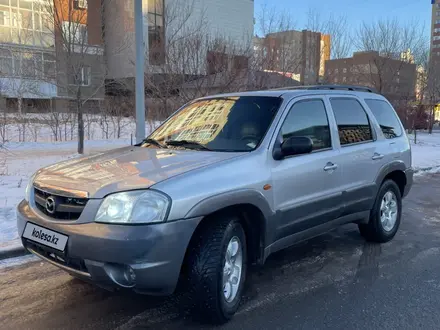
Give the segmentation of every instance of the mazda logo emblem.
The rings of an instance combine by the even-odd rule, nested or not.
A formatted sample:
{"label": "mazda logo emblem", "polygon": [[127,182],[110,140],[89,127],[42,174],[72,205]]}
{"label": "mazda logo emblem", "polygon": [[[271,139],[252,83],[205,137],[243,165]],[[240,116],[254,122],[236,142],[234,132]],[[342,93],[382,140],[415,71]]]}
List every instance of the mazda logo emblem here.
{"label": "mazda logo emblem", "polygon": [[50,214],[54,214],[56,210],[56,205],[55,198],[51,196],[46,199],[46,201],[45,205],[46,211]]}

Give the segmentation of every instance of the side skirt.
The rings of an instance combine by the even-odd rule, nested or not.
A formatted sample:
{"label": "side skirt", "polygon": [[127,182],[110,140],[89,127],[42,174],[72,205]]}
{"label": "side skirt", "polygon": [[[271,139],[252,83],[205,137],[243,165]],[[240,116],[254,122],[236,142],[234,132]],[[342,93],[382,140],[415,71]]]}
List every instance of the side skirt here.
{"label": "side skirt", "polygon": [[280,239],[264,249],[264,254],[263,263],[267,258],[271,254],[289,247],[300,242],[319,236],[328,232],[342,225],[350,223],[367,223],[370,215],[370,211],[363,211],[344,216],[339,218],[294,234],[288,236]]}

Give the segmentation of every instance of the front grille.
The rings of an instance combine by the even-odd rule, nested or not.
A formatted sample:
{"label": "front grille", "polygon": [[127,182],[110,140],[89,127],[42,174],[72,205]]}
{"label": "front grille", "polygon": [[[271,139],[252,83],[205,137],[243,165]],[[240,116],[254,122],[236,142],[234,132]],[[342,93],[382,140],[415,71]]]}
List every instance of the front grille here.
{"label": "front grille", "polygon": [[[80,216],[89,199],[83,198],[74,198],[54,195],[34,187],[34,192],[35,204],[40,211],[46,215],[52,218],[60,220],[77,220]],[[54,202],[54,209],[49,213],[47,206],[48,197]]]}
{"label": "front grille", "polygon": [[56,263],[70,268],[76,270],[86,273],[88,273],[87,267],[85,265],[84,260],[77,258],[73,258],[69,257],[64,253],[42,245],[38,244],[26,239],[23,239],[23,245],[31,250],[32,250],[46,258]]}

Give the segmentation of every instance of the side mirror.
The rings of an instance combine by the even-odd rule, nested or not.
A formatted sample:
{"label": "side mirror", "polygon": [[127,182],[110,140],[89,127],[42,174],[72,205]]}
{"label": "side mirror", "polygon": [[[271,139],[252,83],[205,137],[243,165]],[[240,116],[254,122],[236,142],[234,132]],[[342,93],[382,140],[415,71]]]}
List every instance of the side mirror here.
{"label": "side mirror", "polygon": [[279,151],[274,154],[275,159],[279,160],[288,156],[298,155],[311,153],[313,149],[313,141],[308,137],[297,136],[293,136],[288,138],[282,143]]}

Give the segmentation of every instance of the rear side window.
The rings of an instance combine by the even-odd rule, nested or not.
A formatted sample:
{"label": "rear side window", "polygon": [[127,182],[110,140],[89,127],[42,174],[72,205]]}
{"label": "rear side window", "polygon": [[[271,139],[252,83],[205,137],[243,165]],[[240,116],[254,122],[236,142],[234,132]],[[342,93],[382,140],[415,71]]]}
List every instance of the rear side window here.
{"label": "rear side window", "polygon": [[367,99],[365,101],[369,107],[376,118],[379,124],[384,135],[387,139],[391,139],[396,138],[402,135],[402,129],[398,119],[394,111],[390,105],[386,102],[381,100]]}
{"label": "rear side window", "polygon": [[367,142],[373,140],[371,127],[366,113],[361,104],[356,99],[346,98],[331,98],[330,100],[335,117],[338,129],[341,146],[359,143]]}

